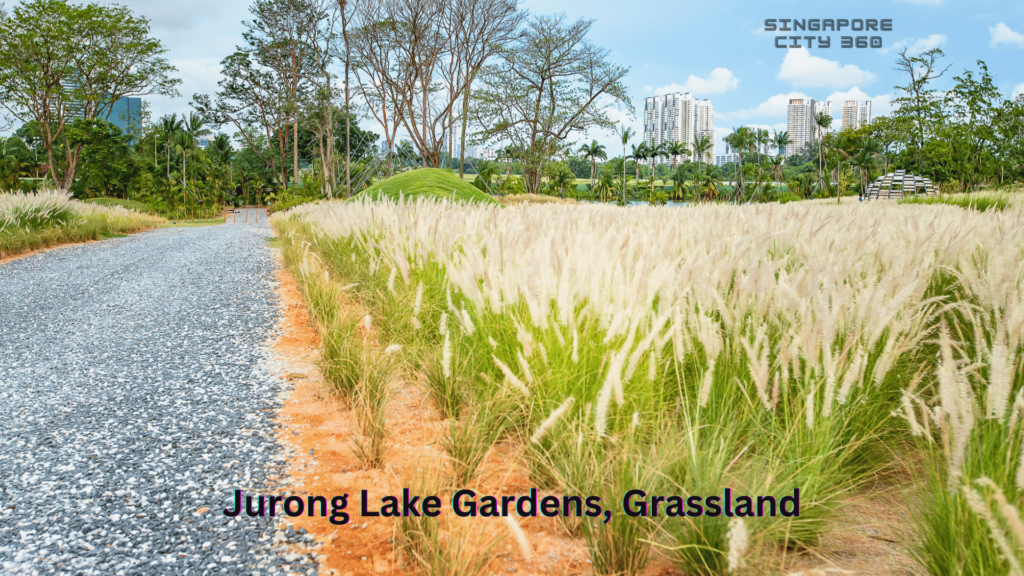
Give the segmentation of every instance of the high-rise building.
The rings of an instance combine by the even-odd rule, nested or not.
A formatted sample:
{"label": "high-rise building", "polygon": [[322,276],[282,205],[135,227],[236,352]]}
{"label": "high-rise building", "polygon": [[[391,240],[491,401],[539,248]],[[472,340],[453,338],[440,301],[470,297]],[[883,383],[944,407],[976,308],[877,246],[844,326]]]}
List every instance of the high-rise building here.
{"label": "high-rise building", "polygon": [[[703,160],[710,163],[714,157],[713,107],[708,99],[696,100],[688,93],[682,94],[675,93],[645,99],[644,114],[644,140],[649,146],[676,141],[692,145],[699,134],[708,134],[712,147]],[[667,158],[660,158],[657,163],[666,163],[672,160]]]}
{"label": "high-rise building", "polygon": [[860,102],[853,100],[851,101],[845,101],[843,106],[842,125],[842,130],[851,129],[855,129],[868,124],[871,122],[871,101]]}
{"label": "high-rise building", "polygon": [[797,99],[790,99],[788,109],[787,129],[791,142],[786,151],[786,157],[802,153],[807,146],[813,143],[818,136],[816,117],[822,111],[832,117],[832,106],[830,101],[821,101]]}

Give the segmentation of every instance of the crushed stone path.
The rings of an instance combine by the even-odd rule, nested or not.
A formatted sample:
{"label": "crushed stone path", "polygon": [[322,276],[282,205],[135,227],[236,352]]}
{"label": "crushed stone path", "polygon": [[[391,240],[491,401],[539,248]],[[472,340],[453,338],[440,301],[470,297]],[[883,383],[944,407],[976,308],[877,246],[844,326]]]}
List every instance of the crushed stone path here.
{"label": "crushed stone path", "polygon": [[262,220],[259,225],[228,224],[208,227],[161,229],[91,244],[66,247],[0,265],[0,574],[134,575],[139,574],[308,574],[317,572],[309,535],[279,529],[280,518],[226,517],[221,510],[233,503],[233,490],[276,492],[275,479],[284,468],[285,452],[276,440],[274,418],[285,384],[271,371],[268,342],[274,335],[278,316],[269,228]]}

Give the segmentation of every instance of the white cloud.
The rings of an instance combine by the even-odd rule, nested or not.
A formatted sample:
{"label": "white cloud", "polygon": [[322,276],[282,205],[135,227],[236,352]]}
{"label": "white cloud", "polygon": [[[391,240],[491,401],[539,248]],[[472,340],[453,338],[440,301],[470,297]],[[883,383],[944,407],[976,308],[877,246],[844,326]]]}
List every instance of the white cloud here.
{"label": "white cloud", "polygon": [[790,48],[785,57],[776,78],[787,81],[797,87],[841,89],[853,86],[873,83],[877,78],[873,73],[863,70],[852,64],[841,65],[837,62],[811,55],[806,48]]}
{"label": "white cloud", "polygon": [[678,92],[688,92],[698,96],[720,94],[737,89],[740,81],[731,71],[725,68],[716,68],[705,78],[690,75],[685,84],[681,85],[674,83],[654,89],[654,95],[661,95]]}
{"label": "white cloud", "polygon": [[779,94],[772,96],[754,108],[744,109],[726,113],[715,112],[715,116],[723,119],[734,120],[745,120],[751,118],[778,117],[783,116],[787,113],[788,105],[790,99],[804,99],[808,97],[802,92],[791,92],[786,94]]}
{"label": "white cloud", "polygon": [[885,54],[891,51],[899,51],[906,46],[908,54],[919,54],[940,46],[948,41],[948,36],[941,34],[933,34],[925,38],[918,39],[912,43],[908,40],[898,41],[893,44],[888,48],[879,49],[880,53]]}
{"label": "white cloud", "polygon": [[1002,21],[998,24],[989,28],[991,38],[990,45],[994,49],[1000,44],[1007,44],[1021,48],[1024,48],[1024,35],[1013,30]]}
{"label": "white cloud", "polygon": [[1024,95],[1024,83],[1022,83],[1018,85],[1012,90],[1012,98],[1015,98],[1020,95]]}

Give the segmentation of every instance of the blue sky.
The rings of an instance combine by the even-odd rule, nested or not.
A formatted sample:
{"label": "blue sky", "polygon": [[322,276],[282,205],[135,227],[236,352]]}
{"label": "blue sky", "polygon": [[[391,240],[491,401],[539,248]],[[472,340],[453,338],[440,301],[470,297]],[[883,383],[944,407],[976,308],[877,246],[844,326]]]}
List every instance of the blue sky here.
{"label": "blue sky", "polygon": [[[594,18],[591,41],[611,51],[610,60],[632,69],[625,80],[637,111],[633,118],[615,110],[615,118],[639,128],[644,97],[675,90],[690,91],[695,97],[712,99],[719,153],[724,152],[720,141],[734,126],[751,125],[785,129],[787,98],[803,96],[820,100],[872,99],[875,116],[888,112],[894,85],[905,83],[892,66],[901,45],[917,51],[938,45],[946,54],[945,63],[951,66],[939,87],[980,59],[986,61],[997,85],[1007,95],[1024,92],[1024,3],[1019,0],[864,0],[852,2],[782,0],[771,3],[743,0],[716,0],[688,1],[526,0],[522,6],[537,14],[565,13],[569,18]],[[241,20],[248,18],[249,0],[177,0],[129,0],[120,2],[151,19],[154,34],[165,43],[183,81],[181,99],[150,101],[155,115],[186,111],[192,93],[215,91],[220,70],[219,63],[241,39]],[[876,33],[884,40],[882,49],[840,49],[839,37],[853,32],[818,32],[832,37],[831,49],[792,50],[774,48],[774,33],[764,32],[765,18],[893,19],[893,31]],[[613,151],[622,147],[610,133],[594,132],[585,137],[599,139]]]}

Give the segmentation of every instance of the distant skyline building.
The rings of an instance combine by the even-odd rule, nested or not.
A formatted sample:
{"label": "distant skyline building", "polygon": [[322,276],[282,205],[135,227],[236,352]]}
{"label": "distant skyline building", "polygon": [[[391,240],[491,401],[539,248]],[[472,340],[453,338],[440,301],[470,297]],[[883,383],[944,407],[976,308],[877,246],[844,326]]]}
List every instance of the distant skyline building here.
{"label": "distant skyline building", "polygon": [[803,153],[806,147],[814,142],[817,137],[816,118],[821,111],[832,117],[832,101],[817,101],[813,99],[790,99],[788,107],[787,129],[791,143],[787,148],[786,153],[787,157],[797,154]]}
{"label": "distant skyline building", "polygon": [[843,102],[842,130],[851,129],[855,129],[871,123],[871,100],[860,102],[853,100]]}
{"label": "distant skyline building", "polygon": [[[709,162],[714,158],[715,143],[713,125],[713,107],[709,99],[699,100],[694,98],[688,93],[672,93],[666,95],[646,98],[644,108],[644,128],[643,141],[649,145],[654,145],[677,141],[692,146],[699,134],[707,134],[712,141],[712,148],[702,161]],[[669,163],[670,159],[661,157],[656,163]]]}
{"label": "distant skyline building", "polygon": [[731,162],[736,164],[739,160],[739,154],[734,152],[728,152],[723,155],[719,155],[715,156],[715,165],[719,167],[723,166]]}

